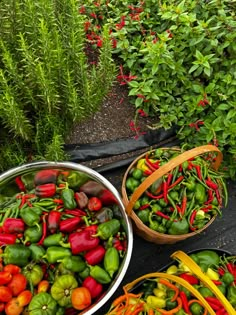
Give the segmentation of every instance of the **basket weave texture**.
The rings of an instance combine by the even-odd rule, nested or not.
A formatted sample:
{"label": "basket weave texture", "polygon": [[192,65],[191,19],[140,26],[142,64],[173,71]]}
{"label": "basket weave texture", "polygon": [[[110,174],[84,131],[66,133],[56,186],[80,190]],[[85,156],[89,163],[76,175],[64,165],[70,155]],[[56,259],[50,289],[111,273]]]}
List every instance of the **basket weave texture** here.
{"label": "basket weave texture", "polygon": [[[201,229],[194,231],[190,233],[179,235],[172,235],[160,233],[151,229],[140,220],[133,210],[134,205],[144,192],[156,181],[163,176],[167,174],[175,168],[180,165],[184,162],[190,160],[195,157],[203,154],[213,152],[217,153],[215,160],[212,162],[211,167],[214,170],[218,170],[223,158],[222,152],[215,146],[211,145],[206,145],[204,146],[200,146],[184,152],[175,157],[155,171],[142,182],[139,187],[137,187],[130,198],[128,198],[126,187],[126,181],[129,174],[131,170],[137,163],[140,159],[145,157],[146,153],[143,154],[136,158],[130,165],[126,171],[123,178],[121,190],[122,194],[123,202],[125,206],[127,214],[132,220],[135,233],[147,241],[152,242],[158,244],[173,244],[177,242],[182,241],[186,239],[194,236],[202,232],[210,226],[215,219],[216,215],[211,218],[205,226]],[[180,152],[180,148],[160,148],[166,150],[175,150]]]}

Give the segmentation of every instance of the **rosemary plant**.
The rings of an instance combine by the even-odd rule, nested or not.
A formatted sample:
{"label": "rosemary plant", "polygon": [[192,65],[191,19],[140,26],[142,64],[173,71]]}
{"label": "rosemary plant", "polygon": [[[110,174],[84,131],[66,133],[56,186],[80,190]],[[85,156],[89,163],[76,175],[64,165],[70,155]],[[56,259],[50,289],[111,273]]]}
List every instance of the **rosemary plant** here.
{"label": "rosemary plant", "polygon": [[63,149],[65,139],[74,124],[83,120],[96,112],[109,91],[115,78],[116,70],[115,65],[112,59],[110,38],[108,30],[104,28],[102,36],[103,44],[99,51],[98,63],[90,66],[86,52],[87,43],[84,28],[84,16],[78,13],[78,4],[76,0],[2,0],[0,8],[0,127],[1,134],[0,143],[0,171],[19,164],[36,159],[61,160],[67,158]]}

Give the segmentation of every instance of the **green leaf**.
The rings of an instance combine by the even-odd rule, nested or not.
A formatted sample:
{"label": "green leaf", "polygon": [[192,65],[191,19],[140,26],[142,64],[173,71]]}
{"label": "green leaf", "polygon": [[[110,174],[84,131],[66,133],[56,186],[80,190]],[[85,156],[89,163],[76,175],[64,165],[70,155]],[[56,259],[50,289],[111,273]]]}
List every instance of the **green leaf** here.
{"label": "green leaf", "polygon": [[232,109],[227,113],[226,118],[228,120],[229,120],[234,117],[236,116],[236,110],[234,109]]}
{"label": "green leaf", "polygon": [[137,108],[141,107],[140,106],[143,102],[143,98],[136,98],[135,103],[135,107]]}
{"label": "green leaf", "polygon": [[211,74],[211,69],[207,68],[204,68],[204,72],[209,78]]}
{"label": "green leaf", "polygon": [[217,106],[217,110],[227,110],[231,107],[227,104],[219,104],[221,105]]}
{"label": "green leaf", "polygon": [[203,59],[204,57],[199,50],[196,50],[196,54],[195,55],[197,59]]}
{"label": "green leaf", "polygon": [[139,87],[139,82],[135,81],[130,81],[129,84],[129,86],[134,87]]}
{"label": "green leaf", "polygon": [[203,87],[201,85],[193,84],[192,87],[194,91],[194,92],[198,93],[202,93],[203,91]]}
{"label": "green leaf", "polygon": [[191,73],[195,71],[199,66],[199,64],[196,64],[194,65],[190,68],[189,73]]}

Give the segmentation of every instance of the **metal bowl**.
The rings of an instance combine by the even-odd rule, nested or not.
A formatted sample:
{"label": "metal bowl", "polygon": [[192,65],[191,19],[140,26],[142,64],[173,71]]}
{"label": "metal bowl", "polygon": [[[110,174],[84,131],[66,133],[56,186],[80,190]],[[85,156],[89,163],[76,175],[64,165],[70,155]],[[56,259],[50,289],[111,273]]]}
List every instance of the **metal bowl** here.
{"label": "metal bowl", "polygon": [[61,162],[43,161],[39,161],[41,162],[36,162],[25,164],[15,168],[13,168],[5,172],[0,175],[0,192],[10,183],[18,176],[33,173],[43,169],[75,170],[84,173],[92,179],[103,185],[107,189],[111,192],[117,201],[124,223],[124,228],[126,229],[127,239],[127,250],[125,255],[123,259],[118,273],[113,281],[109,287],[99,299],[87,309],[81,312],[80,314],[87,315],[93,314],[101,308],[111,297],[115,292],[119,286],[125,275],[129,265],[131,258],[133,246],[133,236],[132,223],[127,215],[120,195],[114,186],[105,178],[101,175],[95,171],[83,165],[78,164],[71,162]]}

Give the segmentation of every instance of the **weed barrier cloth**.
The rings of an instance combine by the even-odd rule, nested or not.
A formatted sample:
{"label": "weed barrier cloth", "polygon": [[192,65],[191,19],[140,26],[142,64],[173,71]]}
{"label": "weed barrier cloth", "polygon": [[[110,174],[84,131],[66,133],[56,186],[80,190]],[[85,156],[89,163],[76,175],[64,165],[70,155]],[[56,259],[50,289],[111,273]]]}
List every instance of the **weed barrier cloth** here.
{"label": "weed barrier cloth", "polygon": [[145,148],[162,142],[174,137],[176,133],[174,128],[167,131],[163,130],[159,131],[149,131],[144,135],[140,135],[137,139],[133,138],[122,139],[114,141],[100,143],[84,144],[71,144],[65,145],[65,149],[67,153],[70,157],[70,161],[75,162],[79,162],[109,157],[122,154],[131,152]]}
{"label": "weed barrier cloth", "polygon": [[[181,250],[187,253],[199,249],[220,249],[228,251],[232,254],[236,256],[236,181],[227,180],[227,184],[229,196],[229,201],[227,207],[222,209],[223,214],[222,218],[218,217],[208,229],[201,233],[189,239],[170,245],[159,245],[148,242],[134,234],[134,243],[131,261],[125,276],[121,284],[116,292],[111,298],[95,315],[105,315],[108,311],[113,300],[122,294],[122,287],[126,284],[143,275],[148,273],[155,272],[163,268],[172,261],[170,257],[174,251]],[[177,139],[168,142],[168,139],[173,136],[173,133],[155,135],[155,133],[151,133],[140,138],[138,141],[133,139],[115,141],[111,143],[96,145],[82,145],[78,150],[72,147],[68,152],[72,153],[72,160],[77,162],[79,161],[93,159],[100,157],[110,156],[133,151],[143,148],[151,148],[154,144],[158,146],[161,141],[166,141],[169,146],[178,145]],[[121,194],[122,180],[126,170],[135,157],[133,157],[95,168],[99,172],[113,184]]]}

